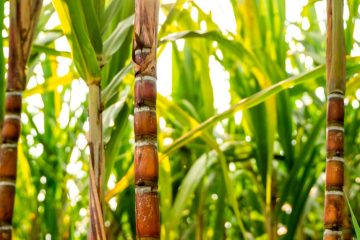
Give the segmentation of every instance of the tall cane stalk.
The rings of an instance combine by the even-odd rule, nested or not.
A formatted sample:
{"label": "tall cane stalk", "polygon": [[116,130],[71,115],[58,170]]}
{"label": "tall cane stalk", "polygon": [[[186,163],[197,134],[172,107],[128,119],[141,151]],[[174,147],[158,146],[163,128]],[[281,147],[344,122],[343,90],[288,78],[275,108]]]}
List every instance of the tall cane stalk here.
{"label": "tall cane stalk", "polygon": [[159,0],[135,0],[135,15],[133,47],[133,59],[135,71],[135,91],[134,95],[135,99],[134,119],[135,145],[135,185],[136,231],[138,239],[160,239],[160,219],[158,189],[158,164],[157,141],[156,99],[156,63],[157,41],[157,35]]}
{"label": "tall cane stalk", "polygon": [[343,0],[327,0],[327,45],[326,56],[327,64],[327,91],[328,99],[327,122],[327,151],[326,174],[325,209],[324,220],[324,240],[342,239],[343,235],[342,231],[344,215],[344,194],[343,190],[344,180],[344,105],[345,83],[345,48],[343,22]]}
{"label": "tall cane stalk", "polygon": [[91,224],[88,238],[92,240],[106,240],[105,233],[102,204],[103,202],[103,183],[104,163],[105,165],[102,135],[102,115],[101,90],[100,81],[97,81],[89,84],[89,135],[90,157],[90,214]]}
{"label": "tall cane stalk", "polygon": [[0,152],[0,240],[10,240],[12,237],[12,222],[15,193],[16,165],[17,165],[17,145],[20,133],[20,122],[22,99],[22,93],[26,86],[26,73],[25,68],[30,53],[32,41],[42,4],[42,0],[10,0],[10,19],[9,42],[8,77],[5,100],[5,114],[4,121],[1,133],[2,142]]}

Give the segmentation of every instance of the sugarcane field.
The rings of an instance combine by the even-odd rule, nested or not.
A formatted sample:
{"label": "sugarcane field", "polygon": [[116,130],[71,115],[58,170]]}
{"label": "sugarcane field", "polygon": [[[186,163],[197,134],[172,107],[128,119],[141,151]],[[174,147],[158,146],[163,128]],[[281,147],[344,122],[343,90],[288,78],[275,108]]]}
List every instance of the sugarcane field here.
{"label": "sugarcane field", "polygon": [[3,0],[0,5],[1,33],[0,72],[0,240],[360,240],[360,0]]}

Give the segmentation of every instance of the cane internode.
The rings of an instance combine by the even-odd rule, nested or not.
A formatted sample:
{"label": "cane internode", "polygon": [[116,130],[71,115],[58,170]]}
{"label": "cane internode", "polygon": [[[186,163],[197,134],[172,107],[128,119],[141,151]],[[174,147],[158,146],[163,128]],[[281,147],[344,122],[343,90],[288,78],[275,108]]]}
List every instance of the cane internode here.
{"label": "cane internode", "polygon": [[2,196],[2,200],[0,203],[0,227],[2,226],[6,226],[11,225],[13,211],[14,203],[15,186],[14,182],[10,182],[9,180],[0,180],[1,181],[0,186],[0,195]]}
{"label": "cane internode", "polygon": [[157,125],[156,112],[154,111],[142,111],[140,112],[135,112],[134,115],[134,122],[135,134],[136,138],[138,138],[152,136],[156,137],[157,133]]}
{"label": "cane internode", "polygon": [[17,156],[17,151],[16,144],[14,148],[13,144],[3,144],[3,145],[0,151],[0,174],[1,178],[10,179],[15,179],[16,177],[16,164],[13,163],[16,162]]}
{"label": "cane internode", "polygon": [[[147,187],[137,187],[136,196],[136,210],[137,234],[139,238],[149,237],[153,237],[156,239],[155,237],[159,237],[160,233],[159,231],[160,227],[160,213],[156,209],[156,205],[158,209],[159,203],[159,199],[158,195],[157,190],[155,191],[151,190],[147,191],[148,190]],[[147,189],[144,191],[138,189],[140,189]]]}
{"label": "cane internode", "polygon": [[329,161],[326,166],[326,183],[327,189],[332,190],[337,190],[342,191],[342,190],[344,183],[344,162],[336,161]]}
{"label": "cane internode", "polygon": [[156,83],[157,79],[155,77],[151,76],[140,76],[135,78],[135,105],[140,106],[155,106],[156,100],[156,92],[157,94]]}
{"label": "cane internode", "polygon": [[6,108],[8,112],[16,113],[20,113],[21,111],[22,100],[22,96],[21,92],[7,92],[6,95],[5,108]]}
{"label": "cane internode", "polygon": [[158,163],[157,165],[158,159],[157,148],[153,145],[146,145],[142,146],[139,146],[135,148],[135,183],[140,186],[140,185],[155,186],[157,185],[158,177]]}
{"label": "cane internode", "polygon": [[326,192],[325,199],[325,213],[324,224],[326,229],[335,230],[342,230],[343,216],[344,201],[344,197],[342,191],[328,191],[330,192]]}

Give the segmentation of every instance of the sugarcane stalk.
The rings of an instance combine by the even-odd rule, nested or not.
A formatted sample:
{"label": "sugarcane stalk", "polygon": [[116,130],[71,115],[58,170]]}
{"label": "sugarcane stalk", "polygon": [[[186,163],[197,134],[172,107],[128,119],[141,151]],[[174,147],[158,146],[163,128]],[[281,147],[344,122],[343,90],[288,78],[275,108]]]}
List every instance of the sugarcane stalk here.
{"label": "sugarcane stalk", "polygon": [[89,239],[94,240],[106,240],[103,215],[103,196],[104,194],[103,187],[104,159],[104,150],[102,134],[102,115],[101,90],[100,81],[94,81],[89,86],[89,135],[90,157],[90,224]]}
{"label": "sugarcane stalk", "polygon": [[42,4],[42,0],[10,0],[10,17],[9,40],[8,77],[5,99],[5,114],[3,126],[1,132],[0,165],[0,240],[10,240],[12,237],[12,221],[14,205],[17,156],[17,145],[20,134],[22,95],[26,85],[26,74],[25,70],[27,61],[30,53],[31,45]]}
{"label": "sugarcane stalk", "polygon": [[133,58],[135,74],[134,105],[134,121],[135,143],[135,201],[136,223],[136,233],[138,239],[160,239],[160,219],[158,189],[158,169],[157,136],[156,103],[156,81],[157,77],[156,72],[157,34],[159,4],[159,0],[135,0],[135,7],[134,37],[133,42]]}
{"label": "sugarcane stalk", "polygon": [[325,211],[324,216],[324,240],[339,239],[343,238],[344,203],[344,194],[343,190],[344,180],[344,105],[345,83],[345,48],[343,22],[343,0],[327,0],[327,47],[326,54],[327,76],[327,93],[328,97],[327,120],[327,150],[326,173]]}

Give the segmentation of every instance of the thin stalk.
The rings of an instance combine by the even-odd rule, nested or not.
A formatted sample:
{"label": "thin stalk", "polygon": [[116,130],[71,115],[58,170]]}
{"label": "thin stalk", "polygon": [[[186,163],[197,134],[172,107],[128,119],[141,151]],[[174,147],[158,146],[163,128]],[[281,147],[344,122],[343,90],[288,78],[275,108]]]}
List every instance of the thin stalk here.
{"label": "thin stalk", "polygon": [[102,134],[102,115],[101,92],[100,82],[96,81],[96,83],[89,85],[89,135],[90,157],[90,223],[89,239],[94,240],[101,240],[106,239],[105,234],[103,214],[103,197],[104,193],[103,188],[103,176],[105,163],[104,158],[104,152]]}
{"label": "thin stalk", "polygon": [[25,68],[30,51],[36,24],[39,16],[42,4],[42,0],[10,0],[10,17],[9,40],[8,78],[5,99],[5,112],[4,121],[1,132],[0,165],[0,240],[8,240],[12,239],[12,222],[15,194],[15,188],[17,156],[17,145],[20,134],[22,95],[26,85],[26,79]]}
{"label": "thin stalk", "polygon": [[327,148],[326,171],[325,211],[324,218],[324,240],[337,239],[343,239],[344,205],[345,205],[343,188],[344,182],[344,99],[345,89],[346,65],[343,20],[343,0],[327,0],[327,49],[326,51],[328,107],[327,112]]}
{"label": "thin stalk", "polygon": [[135,71],[134,116],[135,148],[135,199],[136,233],[138,239],[160,239],[160,218],[159,207],[158,184],[158,168],[157,135],[156,102],[156,66],[157,36],[159,0],[135,0],[135,14],[133,48],[133,59]]}

